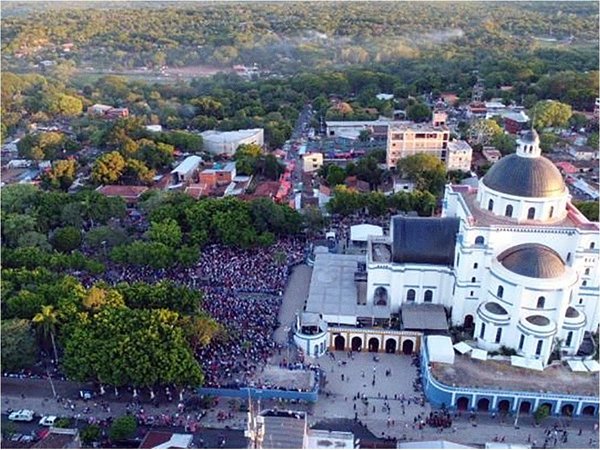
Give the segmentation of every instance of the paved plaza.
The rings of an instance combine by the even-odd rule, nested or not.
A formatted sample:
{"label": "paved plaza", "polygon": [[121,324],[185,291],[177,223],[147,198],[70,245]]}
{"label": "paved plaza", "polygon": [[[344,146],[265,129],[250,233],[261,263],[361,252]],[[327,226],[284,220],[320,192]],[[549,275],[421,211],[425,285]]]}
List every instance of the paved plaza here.
{"label": "paved plaza", "polygon": [[274,341],[279,344],[286,344],[288,341],[288,334],[296,319],[296,312],[302,312],[304,309],[304,304],[308,296],[309,289],[312,275],[312,268],[304,264],[294,267],[293,271],[289,278],[284,294],[282,304],[280,308],[278,318],[280,325],[275,331],[273,337]]}
{"label": "paved plaza", "polygon": [[[327,356],[314,360],[326,373],[326,384],[316,405],[312,406],[311,424],[323,419],[334,418],[354,418],[358,413],[358,419],[378,437],[388,436],[407,441],[430,440],[446,440],[471,445],[482,445],[504,435],[506,443],[533,445],[542,448],[544,441],[544,430],[557,424],[568,431],[568,443],[557,442],[556,447],[549,443],[548,448],[598,448],[598,433],[594,426],[599,419],[583,418],[571,420],[548,418],[538,428],[534,425],[532,415],[520,416],[515,429],[515,416],[502,417],[486,413],[477,414],[473,422],[467,413],[453,418],[453,427],[441,430],[427,426],[420,430],[414,426],[414,419],[419,413],[423,417],[430,415],[431,407],[427,402],[424,407],[412,400],[409,406],[407,399],[421,395],[413,391],[412,384],[417,372],[410,356],[376,353],[353,353],[351,359],[346,352],[334,352],[335,360]],[[367,396],[368,403],[352,400],[359,393]],[[390,370],[392,375],[385,377],[385,371]],[[403,409],[401,398],[404,393],[405,400]],[[371,384],[375,373],[375,386]],[[378,362],[373,361],[374,356],[379,358]],[[387,402],[389,411],[383,407]]]}

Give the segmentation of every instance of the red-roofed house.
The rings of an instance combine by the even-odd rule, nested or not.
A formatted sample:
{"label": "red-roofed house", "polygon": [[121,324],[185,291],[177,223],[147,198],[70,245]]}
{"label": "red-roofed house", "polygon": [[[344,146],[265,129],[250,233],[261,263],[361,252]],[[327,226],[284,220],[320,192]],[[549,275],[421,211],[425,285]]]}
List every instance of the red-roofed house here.
{"label": "red-roofed house", "polygon": [[139,448],[146,449],[184,449],[191,448],[193,440],[193,434],[185,434],[156,431],[150,431],[145,436]]}
{"label": "red-roofed house", "polygon": [[148,187],[144,186],[137,186],[115,185],[105,185],[95,189],[100,193],[108,197],[119,197],[123,199],[128,205],[133,205],[137,203],[141,195],[147,191],[148,191]]}

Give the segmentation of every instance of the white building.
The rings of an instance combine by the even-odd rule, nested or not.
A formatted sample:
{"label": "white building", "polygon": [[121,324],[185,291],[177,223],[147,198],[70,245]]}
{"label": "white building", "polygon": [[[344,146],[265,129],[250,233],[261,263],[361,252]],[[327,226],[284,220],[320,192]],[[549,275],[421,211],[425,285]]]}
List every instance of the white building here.
{"label": "white building", "polygon": [[[569,192],[560,173],[553,163],[541,156],[538,134],[529,130],[519,139],[517,152],[498,161],[479,182],[478,188],[448,185],[444,196],[442,218],[392,217],[389,236],[369,237],[365,268],[361,270],[364,258],[352,255],[317,255],[306,311],[320,314],[332,330],[332,324],[357,325],[364,318],[371,318],[375,323],[400,313],[406,326],[409,307],[430,304],[451,311],[450,322],[455,325],[474,326],[474,336],[480,348],[494,352],[502,346],[513,348],[520,356],[546,364],[552,351],[558,346],[563,354],[576,355],[586,331],[593,332],[598,329],[600,314],[600,253],[599,224],[586,219],[571,203]],[[336,288],[330,285],[335,278]]]}
{"label": "white building", "polygon": [[203,139],[203,148],[207,151],[213,154],[220,154],[233,155],[238,147],[243,144],[256,144],[263,148],[264,144],[264,131],[261,127],[254,129],[248,129],[224,132],[214,130],[210,130],[200,133]]}
{"label": "white building", "polygon": [[195,155],[191,155],[181,162],[171,173],[176,184],[188,181],[192,178],[194,171],[196,171],[202,162],[202,158]]}
{"label": "white building", "polygon": [[453,170],[459,170],[465,172],[470,172],[471,168],[472,153],[472,149],[467,142],[460,140],[449,141],[447,147],[448,152],[446,158],[446,168],[448,171]]}

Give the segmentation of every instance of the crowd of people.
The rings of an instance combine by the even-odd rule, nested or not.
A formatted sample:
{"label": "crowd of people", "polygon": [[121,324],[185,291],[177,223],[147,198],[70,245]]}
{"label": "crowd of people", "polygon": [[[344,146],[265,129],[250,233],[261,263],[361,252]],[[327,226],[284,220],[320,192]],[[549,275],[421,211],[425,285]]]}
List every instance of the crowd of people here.
{"label": "crowd of people", "polygon": [[197,268],[197,275],[204,286],[221,287],[240,292],[267,293],[281,295],[285,287],[291,266],[301,263],[304,259],[305,253],[305,246],[303,240],[296,238],[283,238],[270,247],[244,250],[220,245],[211,245],[203,249],[202,256]]}

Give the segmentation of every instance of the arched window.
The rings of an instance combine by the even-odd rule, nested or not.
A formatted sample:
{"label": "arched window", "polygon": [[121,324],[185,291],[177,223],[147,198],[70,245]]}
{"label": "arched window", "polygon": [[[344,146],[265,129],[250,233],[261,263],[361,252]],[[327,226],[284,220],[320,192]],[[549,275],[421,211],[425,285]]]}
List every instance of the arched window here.
{"label": "arched window", "polygon": [[591,242],[589,247],[590,249],[594,249],[595,247],[595,242]]}
{"label": "arched window", "polygon": [[586,268],[584,273],[585,275],[589,275],[590,273],[590,268]]}
{"label": "arched window", "polygon": [[582,286],[587,286],[587,281],[585,280],[582,281]]}
{"label": "arched window", "polygon": [[424,302],[432,302],[433,293],[432,290],[426,290],[424,294]]}
{"label": "arched window", "polygon": [[502,328],[498,328],[497,331],[495,339],[495,343],[500,343],[501,338],[502,334]]}
{"label": "arched window", "polygon": [[535,351],[536,356],[540,356],[542,351],[543,344],[543,340],[538,340],[538,342],[536,348],[536,353]]}
{"label": "arched window", "polygon": [[571,258],[571,253],[569,252],[567,253],[566,262],[570,262]]}
{"label": "arched window", "polygon": [[472,283],[475,283],[476,281],[476,277],[472,277],[471,280]]}
{"label": "arched window", "polygon": [[523,334],[521,334],[519,342],[518,350],[521,351],[523,348],[525,339],[525,335]]}
{"label": "arched window", "polygon": [[474,263],[473,268],[476,269],[478,268],[478,263]]}
{"label": "arched window", "polygon": [[415,301],[416,293],[414,289],[409,289],[407,292],[407,302],[413,302]]}
{"label": "arched window", "polygon": [[481,326],[480,333],[479,337],[481,338],[479,339],[484,339],[485,331],[485,323],[482,323]]}
{"label": "arched window", "polygon": [[565,344],[566,347],[570,347],[572,342],[573,334],[572,330],[571,332],[570,330],[569,332],[566,339]]}
{"label": "arched window", "polygon": [[554,211],[554,207],[552,206],[551,205],[549,212],[549,218],[552,218],[553,216]]}
{"label": "arched window", "polygon": [[528,209],[528,213],[527,218],[530,220],[534,219],[535,215],[535,208],[532,207]]}
{"label": "arched window", "polygon": [[545,297],[541,296],[542,297],[539,297],[537,301],[537,306],[535,306],[539,309],[543,309],[545,305]]}
{"label": "arched window", "polygon": [[494,202],[493,199],[490,199],[488,202],[488,209],[489,211],[493,211]]}
{"label": "arched window", "polygon": [[507,205],[505,211],[505,216],[508,217],[512,217],[513,211],[513,206],[511,205]]}
{"label": "arched window", "polygon": [[375,305],[380,306],[386,306],[388,301],[388,294],[387,290],[383,287],[382,288],[381,286],[376,288],[374,295],[374,301]]}
{"label": "arched window", "polygon": [[504,290],[503,286],[499,285],[497,289],[497,294],[496,294],[498,298],[502,298],[503,296]]}
{"label": "arched window", "polygon": [[477,236],[475,240],[475,245],[483,245],[485,242],[485,240],[483,236]]}

